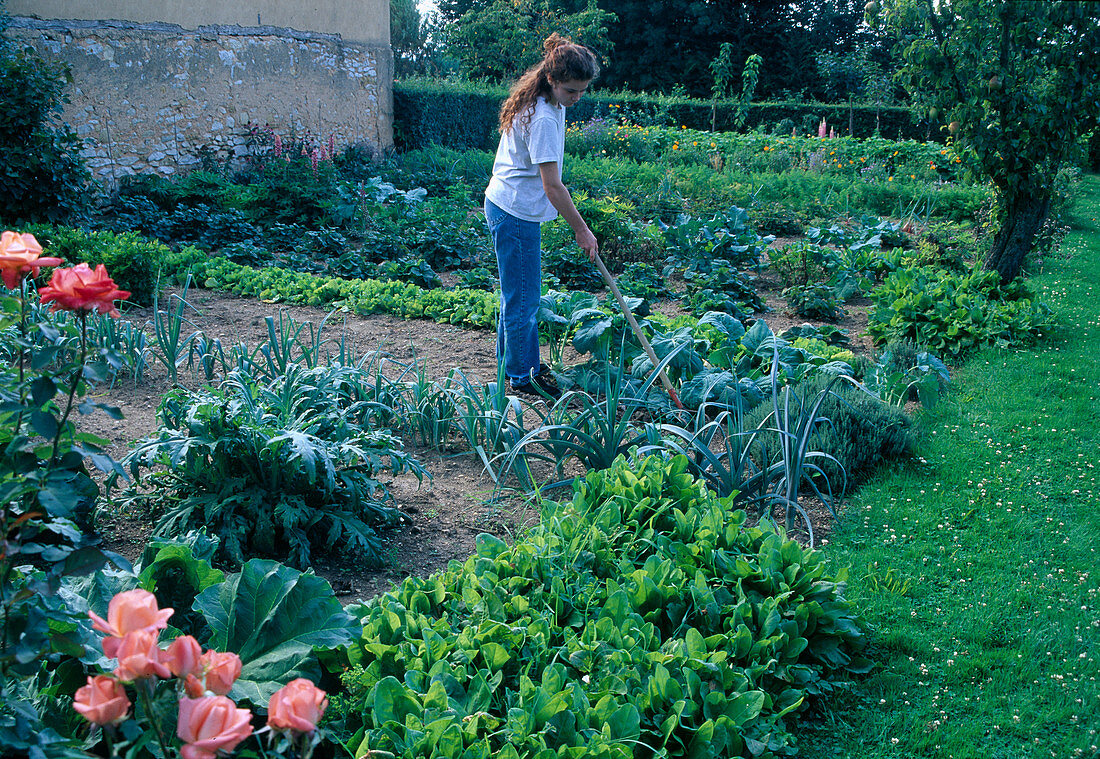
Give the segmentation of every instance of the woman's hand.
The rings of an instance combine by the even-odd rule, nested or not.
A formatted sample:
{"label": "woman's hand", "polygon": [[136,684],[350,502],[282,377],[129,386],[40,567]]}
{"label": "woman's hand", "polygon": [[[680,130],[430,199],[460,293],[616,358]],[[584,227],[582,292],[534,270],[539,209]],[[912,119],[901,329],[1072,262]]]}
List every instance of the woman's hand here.
{"label": "woman's hand", "polygon": [[595,263],[598,252],[598,244],[594,234],[591,231],[586,224],[582,224],[583,228],[576,232],[575,238],[578,245],[587,255],[591,262]]}

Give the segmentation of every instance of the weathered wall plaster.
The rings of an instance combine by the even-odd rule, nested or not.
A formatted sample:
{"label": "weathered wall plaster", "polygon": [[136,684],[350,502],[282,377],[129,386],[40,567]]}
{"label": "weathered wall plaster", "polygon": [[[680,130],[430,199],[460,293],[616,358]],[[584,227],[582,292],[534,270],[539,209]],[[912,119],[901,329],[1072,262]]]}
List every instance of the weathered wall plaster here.
{"label": "weathered wall plaster", "polygon": [[389,0],[221,0],[53,0],[6,0],[6,12],[13,16],[32,16],[44,19],[121,20],[145,23],[160,22],[179,25],[186,29],[195,29],[205,25],[270,26],[341,35],[344,40],[371,45],[389,45]]}
{"label": "weathered wall plaster", "polygon": [[319,145],[367,142],[380,149],[392,146],[392,53],[388,45],[351,44],[338,35],[271,27],[203,26],[191,31],[170,23],[60,20],[12,17],[8,35],[31,45],[48,57],[70,65],[74,82],[62,118],[85,140],[85,157],[96,176],[109,182],[131,173],[171,174],[198,164],[200,148],[213,148],[221,158],[244,156],[250,125],[269,125],[279,134],[311,135]]}

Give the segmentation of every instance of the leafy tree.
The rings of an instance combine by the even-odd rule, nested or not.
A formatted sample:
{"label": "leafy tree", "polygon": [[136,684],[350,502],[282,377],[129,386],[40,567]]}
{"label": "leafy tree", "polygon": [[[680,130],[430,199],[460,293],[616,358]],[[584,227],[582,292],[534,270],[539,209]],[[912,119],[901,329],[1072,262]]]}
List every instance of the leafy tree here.
{"label": "leafy tree", "polygon": [[415,0],[390,0],[390,41],[394,59],[394,72],[397,77],[406,76],[416,72],[418,59],[423,55],[426,39],[421,19]]}
{"label": "leafy tree", "polygon": [[[993,182],[999,201],[997,227],[985,265],[1007,282],[1018,275],[1050,213],[1056,176],[1080,148],[1079,139],[1100,123],[1100,4],[1053,0],[883,0],[882,12],[887,25],[896,33],[904,64],[899,75],[917,103],[934,118],[941,118],[976,170]],[[877,0],[866,5],[872,21],[880,9]]]}
{"label": "leafy tree", "polygon": [[709,64],[720,55],[722,44],[730,45],[730,59],[735,71],[742,71],[750,55],[760,55],[768,63],[761,71],[756,92],[762,97],[808,93],[820,97],[820,79],[811,53],[821,50],[847,51],[870,35],[863,24],[863,0],[707,0],[597,0],[601,9],[614,13],[617,19],[609,25],[608,38],[614,50],[601,81],[609,87],[668,92],[680,84],[694,97],[711,97],[713,78]]}
{"label": "leafy tree", "polygon": [[5,35],[7,20],[0,1],[0,175],[3,222],[8,225],[37,221],[64,221],[85,207],[86,188],[90,175],[80,156],[80,139],[59,118],[69,74],[66,70],[47,61],[31,48],[23,48]]}
{"label": "leafy tree", "polygon": [[561,5],[550,0],[494,0],[486,6],[476,4],[456,21],[445,27],[450,54],[459,59],[461,71],[466,77],[504,79],[514,77],[541,59],[542,41],[553,32],[562,33],[579,43],[589,46],[599,54],[605,54],[608,49],[607,26],[612,17],[597,7],[595,0],[591,0],[579,11],[568,13]]}

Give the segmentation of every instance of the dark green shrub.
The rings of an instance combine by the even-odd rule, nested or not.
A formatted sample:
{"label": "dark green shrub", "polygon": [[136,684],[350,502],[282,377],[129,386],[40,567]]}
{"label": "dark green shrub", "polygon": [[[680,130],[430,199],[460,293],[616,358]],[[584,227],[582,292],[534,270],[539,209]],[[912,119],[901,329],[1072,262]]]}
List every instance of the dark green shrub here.
{"label": "dark green shrub", "polygon": [[555,288],[562,286],[586,290],[590,292],[598,290],[603,286],[603,279],[585,253],[574,244],[567,243],[559,247],[547,247],[542,254],[542,265],[543,277]]}
{"label": "dark green shrub", "polygon": [[166,265],[170,250],[162,243],[144,238],[137,232],[116,233],[108,231],[91,232],[76,228],[43,226],[31,228],[48,255],[62,258],[68,267],[85,261],[92,266],[103,264],[119,288],[132,292],[128,303],[139,305],[152,305],[159,278]]}
{"label": "dark green shrub", "polygon": [[617,279],[617,284],[624,295],[643,298],[648,301],[654,301],[660,298],[670,297],[674,295],[667,287],[660,271],[651,264],[643,263],[630,263],[625,266],[622,275]]}
{"label": "dark green shrub", "polygon": [[20,49],[17,43],[3,36],[7,21],[0,8],[0,151],[0,175],[3,179],[3,202],[0,220],[7,226],[36,222],[63,223],[86,211],[90,174],[80,155],[81,141],[72,131],[58,120],[68,76],[68,71],[51,64],[30,48]]}
{"label": "dark green shrub", "polygon": [[452,148],[490,150],[495,149],[499,138],[497,125],[500,106],[507,93],[505,87],[480,84],[419,80],[408,80],[394,83],[394,142],[398,150],[411,150],[435,144]]}

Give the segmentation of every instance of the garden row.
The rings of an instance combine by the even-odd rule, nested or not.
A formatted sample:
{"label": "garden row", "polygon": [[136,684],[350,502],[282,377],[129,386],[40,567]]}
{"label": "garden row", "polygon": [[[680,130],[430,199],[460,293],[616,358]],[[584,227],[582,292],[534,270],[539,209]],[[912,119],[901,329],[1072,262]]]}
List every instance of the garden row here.
{"label": "garden row", "polygon": [[[905,455],[913,443],[908,418],[898,409],[918,392],[930,404],[947,374],[933,354],[899,342],[879,357],[855,358],[828,324],[775,335],[755,313],[762,304],[752,281],[766,263],[806,303],[870,292],[879,339],[915,338],[953,356],[984,342],[1034,340],[1046,316],[1022,286],[1004,288],[967,268],[966,251],[937,245],[934,235],[909,241],[905,221],[924,228],[933,215],[798,228],[809,235],[764,257],[765,239],[743,211],[707,199],[706,189],[741,182],[732,169],[701,162],[652,166],[621,157],[576,160],[583,173],[620,165],[631,182],[648,172],[663,182],[661,207],[596,192],[583,200],[632,294],[667,298],[669,279],[683,279],[692,317],[651,316],[636,302],[661,363],[649,363],[616,312],[589,293],[547,290],[540,321],[557,363],[569,343],[587,359],[563,376],[570,390],[559,404],[523,405],[498,383],[474,386],[458,372],[430,379],[416,366],[383,367],[377,356],[357,357],[286,319],[269,320],[269,340],[257,348],[187,333],[183,310],[191,283],[280,300],[491,326],[496,297],[484,290],[431,288],[434,265],[491,275],[469,185],[427,151],[375,174],[347,159],[305,166],[295,150],[290,159],[264,153],[247,181],[203,172],[176,182],[137,180],[110,202],[100,222],[119,233],[36,227],[50,255],[98,264],[137,299],[156,304],[152,329],[92,315],[75,295],[58,312],[47,310],[21,273],[3,316],[5,450],[4,656],[4,738],[16,752],[51,743],[105,750],[112,728],[85,734],[64,697],[106,662],[85,610],[111,618],[107,600],[139,584],[177,610],[164,641],[184,633],[212,651],[235,651],[242,669],[229,695],[261,712],[280,684],[302,674],[334,693],[324,746],[418,756],[429,746],[441,756],[634,754],[638,745],[688,756],[718,744],[730,755],[783,755],[794,750],[787,722],[840,678],[865,669],[861,635],[836,579],[825,574],[816,553],[783,537],[770,518],[812,527],[804,505],[809,493],[831,506],[882,461]],[[531,488],[573,483],[572,505],[546,504],[542,524],[510,548],[486,536],[470,561],[344,613],[320,581],[257,555],[307,568],[317,547],[345,543],[368,561],[380,553],[379,529],[400,523],[381,475],[425,472],[403,449],[405,440],[478,455],[499,485]],[[141,377],[151,363],[160,363],[177,386],[161,403],[159,429],[118,464],[102,453],[105,442],[76,432],[71,415],[93,411],[91,383]],[[72,576],[104,559],[88,529],[94,509],[126,510],[155,520],[158,538],[135,573],[99,571],[83,584]],[[842,165],[830,176],[794,159],[770,180],[862,192],[895,202],[906,190],[864,180]],[[136,753],[149,750],[150,735],[171,736],[173,716],[145,701],[114,735]],[[134,669],[121,663],[109,688],[139,695],[170,679],[165,668]],[[558,248],[550,229],[552,284],[584,282],[584,269]],[[657,368],[665,368],[692,409],[680,411],[653,387]],[[949,184],[936,190],[980,206],[985,192]],[[109,491],[101,495],[85,461],[108,472]],[[162,307],[161,286],[171,279],[183,289]],[[142,651],[148,662],[169,655],[155,640]],[[375,279],[380,275],[416,276],[421,284]],[[128,471],[140,487],[114,491]],[[812,204],[794,204],[808,223]]]}

